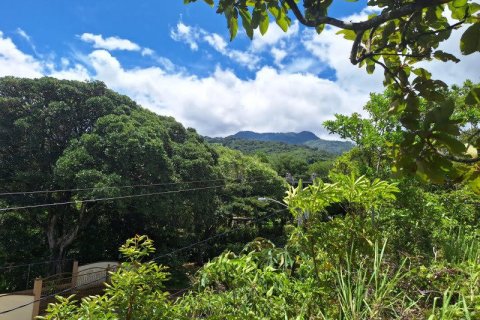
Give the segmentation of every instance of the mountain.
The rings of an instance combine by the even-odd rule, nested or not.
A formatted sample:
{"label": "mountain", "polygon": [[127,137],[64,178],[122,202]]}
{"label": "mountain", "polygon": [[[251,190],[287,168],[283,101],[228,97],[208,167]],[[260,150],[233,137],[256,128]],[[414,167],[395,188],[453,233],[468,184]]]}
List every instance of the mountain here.
{"label": "mountain", "polygon": [[205,137],[207,142],[215,144],[220,144],[231,149],[238,150],[246,154],[252,154],[263,153],[267,155],[289,154],[298,155],[310,162],[332,158],[334,155],[328,152],[301,144],[288,144],[283,142],[251,140],[234,138],[233,136],[222,138],[213,138]]}
{"label": "mountain", "polygon": [[303,131],[299,133],[290,132],[284,133],[258,133],[250,131],[241,131],[233,135],[226,137],[228,138],[232,138],[246,140],[267,141],[271,141],[282,142],[290,144],[303,144],[308,141],[320,139],[316,135],[311,132],[307,131]]}
{"label": "mountain", "polygon": [[[232,144],[233,141],[238,140],[237,144],[241,144],[246,145],[246,142],[240,142],[245,140],[252,141],[274,142],[283,143],[291,145],[298,145],[307,146],[311,148],[335,154],[340,154],[353,148],[354,144],[350,142],[344,141],[325,140],[318,137],[313,133],[308,131],[304,131],[297,133],[292,132],[282,133],[258,133],[250,131],[241,131],[233,135],[228,136],[224,138],[213,138],[218,143],[222,143],[221,140],[224,139],[227,144]],[[275,146],[277,149],[278,145]]]}

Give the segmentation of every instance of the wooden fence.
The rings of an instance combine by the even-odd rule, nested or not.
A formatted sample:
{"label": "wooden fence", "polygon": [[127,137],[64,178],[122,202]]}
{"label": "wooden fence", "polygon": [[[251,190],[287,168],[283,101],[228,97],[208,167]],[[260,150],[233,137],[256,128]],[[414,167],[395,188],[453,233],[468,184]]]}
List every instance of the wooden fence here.
{"label": "wooden fence", "polygon": [[117,270],[119,262],[100,262],[79,266],[78,261],[74,261],[72,271],[67,273],[56,274],[45,278],[36,278],[32,289],[0,295],[0,312],[20,307],[16,310],[4,314],[0,314],[0,320],[28,320],[33,319],[44,311],[49,302],[53,302],[56,295],[66,295],[77,294],[80,298],[87,295],[99,293],[104,287],[104,283],[109,281],[109,272]]}

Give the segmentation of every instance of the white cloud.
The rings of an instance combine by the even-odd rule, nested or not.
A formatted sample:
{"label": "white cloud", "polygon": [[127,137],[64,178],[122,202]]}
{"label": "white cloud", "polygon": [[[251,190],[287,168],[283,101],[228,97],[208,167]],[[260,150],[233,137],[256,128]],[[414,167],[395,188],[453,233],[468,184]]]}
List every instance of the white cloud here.
{"label": "white cloud", "polygon": [[181,22],[178,22],[175,29],[171,29],[170,34],[171,38],[179,42],[184,42],[188,44],[193,51],[197,51],[199,47],[197,42],[200,37],[200,32],[198,28],[188,26]]}
{"label": "white cloud", "polygon": [[158,113],[173,116],[186,125],[196,128],[201,134],[214,135],[224,135],[233,133],[239,130],[276,131],[292,131],[311,130],[321,135],[327,135],[320,126],[324,120],[332,118],[333,113],[357,111],[368,98],[367,95],[350,94],[331,81],[321,79],[309,74],[291,74],[281,73],[269,67],[261,68],[252,80],[242,80],[231,71],[218,68],[211,76],[202,78],[177,74],[169,74],[158,68],[128,69],[123,68],[117,59],[107,51],[97,50],[90,54],[92,66],[96,73],[95,77],[105,82],[114,89],[129,95],[141,104]]}
{"label": "white cloud", "polygon": [[255,70],[260,62],[260,58],[248,51],[242,51],[228,48],[228,42],[217,33],[210,33],[203,29],[196,27],[188,26],[181,22],[179,22],[174,30],[172,29],[170,34],[172,39],[176,41],[183,42],[189,45],[192,51],[197,51],[201,42],[208,44],[212,48],[219,53],[239,64],[246,67],[251,70]]}
{"label": "white cloud", "polygon": [[[343,38],[343,36],[335,34],[339,29],[332,27],[327,27],[321,35],[317,35],[315,31],[305,29],[302,42],[306,49],[312,53],[320,62],[325,64],[335,70],[338,85],[350,91],[361,92],[379,92],[383,91],[383,70],[379,65],[373,75],[367,74],[364,68],[352,65],[349,59],[352,42]],[[480,81],[480,73],[476,70],[480,70],[480,60],[477,53],[469,56],[462,56],[459,49],[460,37],[467,26],[464,26],[458,30],[454,30],[450,38],[441,44],[439,49],[456,55],[461,61],[460,63],[448,62],[443,62],[436,60],[417,64],[417,66],[423,66],[432,72],[432,77],[442,80],[450,85],[455,84],[460,84],[466,79],[470,79],[474,81]],[[373,10],[369,9],[356,14],[342,19],[349,21],[358,21],[367,19],[368,15]]]}
{"label": "white cloud", "polygon": [[23,38],[30,43],[31,42],[31,38],[23,29],[19,28],[17,28],[15,32]]}
{"label": "white cloud", "polygon": [[302,42],[305,47],[318,61],[318,63],[329,67],[334,70],[339,85],[349,91],[366,93],[373,92],[379,92],[383,90],[383,72],[377,69],[373,75],[367,74],[365,70],[351,64],[349,58],[352,42],[343,38],[342,36],[336,34],[337,28],[326,28],[321,35],[317,35],[315,31],[311,30],[305,31]]}
{"label": "white cloud", "polygon": [[[254,64],[255,68],[250,79],[241,79],[232,71],[218,66],[211,75],[201,77],[195,76],[176,66],[167,58],[157,56],[153,50],[139,47],[138,51],[146,59],[157,62],[154,66],[125,68],[112,53],[106,50],[95,50],[87,54],[78,54],[73,57],[59,57],[57,65],[52,60],[30,55],[18,49],[12,41],[0,32],[0,75],[12,75],[28,77],[47,75],[69,79],[96,79],[104,81],[111,88],[129,96],[151,110],[160,114],[173,116],[187,126],[195,127],[202,134],[214,136],[230,134],[240,130],[271,131],[295,131],[310,130],[323,137],[327,136],[321,125],[324,120],[332,118],[334,113],[345,113],[360,112],[371,91],[382,91],[383,70],[379,70],[373,75],[368,75],[365,70],[352,65],[348,59],[352,43],[335,34],[335,28],[328,28],[319,36],[311,30],[301,30],[294,26],[290,34],[279,31],[272,25],[270,38],[262,40],[256,37],[245,51],[231,49],[228,42],[219,34],[209,33],[202,29],[188,26],[180,22],[172,32],[172,38],[186,43],[193,50],[199,50],[200,43],[208,46],[223,55],[246,66]],[[460,83],[467,78],[480,82],[478,54],[462,58],[462,63],[454,64],[438,62],[429,62],[429,67],[434,75],[451,83]],[[457,52],[460,33],[454,33],[451,40],[441,45],[445,51]],[[329,67],[335,71],[336,80],[321,79],[312,74]],[[265,54],[271,54],[276,68],[265,65]]]}
{"label": "white cloud", "polygon": [[299,32],[299,24],[296,19],[285,33],[280,27],[279,27],[274,23],[270,24],[269,28],[266,34],[262,36],[257,32],[255,32],[254,37],[252,41],[250,50],[254,52],[261,51],[269,47],[276,46],[274,47],[282,46],[284,41],[288,41],[288,39],[296,36]]}
{"label": "white cloud", "polygon": [[450,62],[444,62],[437,60],[433,60],[429,62],[423,62],[418,65],[424,67],[432,73],[432,78],[439,79],[450,85],[455,84],[461,84],[464,80],[469,79],[476,82],[480,81],[480,61],[479,54],[477,53],[466,56],[462,55],[460,49],[460,40],[461,36],[468,26],[463,26],[459,29],[453,31],[451,37],[446,41],[440,44],[438,49],[453,54],[462,61],[458,63]]}
{"label": "white cloud", "polygon": [[3,33],[0,30],[0,76],[13,75],[23,77],[41,77],[44,70],[44,66],[32,56],[25,53],[19,50],[10,38],[4,37]]}
{"label": "white cloud", "polygon": [[282,64],[282,60],[287,56],[288,52],[285,50],[274,47],[270,49],[270,51],[274,59],[274,63],[278,66],[281,66]]}
{"label": "white cloud", "polygon": [[75,64],[74,66],[70,67],[63,65],[64,66],[60,69],[55,69],[48,73],[49,76],[61,79],[72,80],[85,81],[90,79],[91,77],[88,71],[83,65],[79,64]]}
{"label": "white cloud", "polygon": [[206,33],[203,39],[209,44],[216,50],[219,52],[226,52],[227,44],[227,42],[219,35],[215,33],[210,34]]}
{"label": "white cloud", "polygon": [[105,38],[101,35],[97,35],[90,33],[84,33],[79,37],[83,42],[93,43],[93,47],[98,49],[115,50],[136,51],[140,51],[141,47],[137,44],[127,39],[123,39],[115,36],[113,37],[109,37]]}
{"label": "white cloud", "polygon": [[151,56],[155,53],[154,50],[153,50],[149,48],[143,48],[141,52],[141,55],[144,56]]}
{"label": "white cloud", "polygon": [[227,42],[219,35],[215,33],[210,34],[202,30],[203,34],[204,34],[203,39],[213,48],[218,52],[236,62],[239,64],[244,66],[251,70],[255,69],[260,61],[259,57],[247,51],[233,50],[227,48]]}

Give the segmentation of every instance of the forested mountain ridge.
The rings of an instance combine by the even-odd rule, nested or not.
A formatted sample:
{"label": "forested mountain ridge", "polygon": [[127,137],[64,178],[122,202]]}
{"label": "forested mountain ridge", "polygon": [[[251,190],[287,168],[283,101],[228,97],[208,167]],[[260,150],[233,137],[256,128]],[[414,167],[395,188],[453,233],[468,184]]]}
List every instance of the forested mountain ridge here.
{"label": "forested mountain ridge", "polygon": [[274,133],[259,133],[251,131],[241,131],[228,137],[251,140],[268,141],[273,141],[284,142],[290,144],[302,144],[308,141],[313,140],[319,139],[314,133],[307,131],[303,131],[298,133],[292,132],[280,133],[282,132]]}
{"label": "forested mountain ridge", "polygon": [[238,139],[231,136],[224,138],[205,138],[207,142],[214,144],[219,144],[228,148],[240,151],[245,154],[254,155],[262,161],[269,164],[274,168],[279,175],[284,176],[288,173],[297,179],[309,179],[312,173],[325,177],[337,154],[332,153],[300,144],[288,144],[283,142],[271,141],[265,141]]}
{"label": "forested mountain ridge", "polygon": [[[232,145],[232,141],[236,140],[239,141],[241,140],[278,143],[271,147],[278,148],[288,148],[277,144],[280,143],[291,145],[305,145],[309,147],[330,153],[340,154],[353,148],[353,143],[346,141],[327,140],[321,139],[311,132],[307,131],[303,131],[298,133],[293,132],[279,133],[260,133],[249,131],[241,131],[233,135],[228,136],[224,138],[207,138],[208,140],[225,145]],[[246,143],[238,142],[235,144],[244,144]],[[262,148],[266,146],[265,144]]]}

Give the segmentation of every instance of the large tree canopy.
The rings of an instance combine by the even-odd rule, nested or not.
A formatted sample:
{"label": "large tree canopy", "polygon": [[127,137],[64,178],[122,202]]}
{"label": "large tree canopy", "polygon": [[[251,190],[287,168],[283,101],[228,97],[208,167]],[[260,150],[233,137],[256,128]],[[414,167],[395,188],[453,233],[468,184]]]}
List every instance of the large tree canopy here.
{"label": "large tree canopy", "polygon": [[[209,181],[221,178],[215,168],[218,156],[193,129],[186,129],[172,118],[159,116],[139,106],[127,97],[115,93],[99,82],[89,82],[63,81],[51,78],[34,79],[0,78],[0,193],[11,193],[36,190],[57,190],[61,191],[3,195],[4,206],[16,207],[60,203],[66,204],[1,212],[0,226],[15,225],[31,229],[33,235],[41,229],[50,250],[51,259],[63,258],[67,249],[95,220],[103,222],[87,230],[95,239],[100,257],[105,249],[103,243],[110,243],[113,248],[134,232],[146,232],[163,241],[168,240],[178,227],[188,232],[200,233],[210,226],[203,220],[216,210],[216,189],[208,189],[185,195],[181,193],[137,198],[129,198],[113,201],[91,202],[87,200],[210,186],[214,183],[180,184],[173,183],[193,181]],[[138,185],[134,188],[117,187]],[[103,234],[105,241],[100,241]]]}
{"label": "large tree canopy", "polygon": [[[138,233],[147,234],[161,245],[161,251],[166,252],[206,239],[231,228],[234,220],[246,221],[271,214],[275,207],[268,203],[258,201],[259,197],[281,198],[284,189],[283,180],[270,167],[253,157],[244,156],[239,152],[209,145],[192,129],[187,129],[172,118],[158,115],[139,106],[133,101],[108,89],[102,82],[63,81],[51,78],[25,79],[8,77],[0,79],[0,265],[49,258],[56,260],[72,256],[82,261],[94,261],[117,258],[116,249],[126,238]],[[244,237],[267,233],[275,236],[281,234],[283,226],[269,224],[276,216],[262,223],[250,224],[244,231],[236,233],[230,242],[244,242]],[[227,243],[221,242],[211,248],[204,246],[183,251],[171,260],[193,259],[201,262],[224,249]],[[0,286],[19,285],[10,273],[0,278]]]}
{"label": "large tree canopy", "polygon": [[[439,175],[461,176],[463,180],[471,181],[480,191],[480,170],[478,166],[480,159],[477,154],[477,150],[480,146],[480,131],[470,123],[459,123],[453,116],[456,101],[448,95],[447,85],[443,81],[432,79],[429,71],[417,64],[422,61],[435,60],[459,62],[459,58],[450,53],[438,49],[440,44],[451,36],[453,30],[463,27],[464,29],[459,46],[463,55],[477,54],[480,50],[480,5],[472,0],[413,0],[407,1],[385,0],[369,0],[368,5],[376,12],[363,21],[354,22],[342,20],[329,15],[329,8],[334,0],[204,0],[212,7],[216,5],[218,13],[226,17],[228,27],[232,40],[236,36],[240,20],[248,36],[252,39],[254,31],[258,29],[262,35],[267,32],[270,21],[274,21],[282,30],[287,31],[292,22],[292,14],[304,26],[314,28],[320,34],[327,25],[339,28],[339,33],[352,42],[349,58],[351,63],[366,68],[367,73],[372,73],[378,66],[384,70],[384,85],[390,90],[389,113],[398,118],[399,123],[404,129],[401,141],[395,145],[396,151],[395,169],[404,174],[416,174],[436,180]],[[470,87],[462,104],[469,114],[480,108],[480,85]],[[468,143],[462,143],[459,138],[462,129],[466,127],[472,129]],[[467,169],[452,165],[456,162],[469,164]],[[197,0],[183,0],[188,4]]]}

